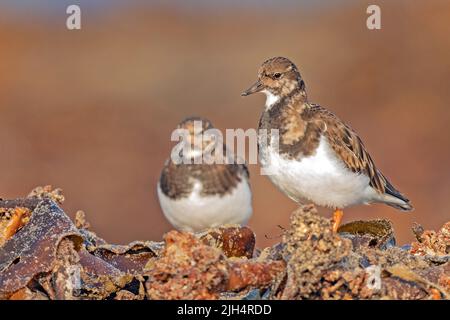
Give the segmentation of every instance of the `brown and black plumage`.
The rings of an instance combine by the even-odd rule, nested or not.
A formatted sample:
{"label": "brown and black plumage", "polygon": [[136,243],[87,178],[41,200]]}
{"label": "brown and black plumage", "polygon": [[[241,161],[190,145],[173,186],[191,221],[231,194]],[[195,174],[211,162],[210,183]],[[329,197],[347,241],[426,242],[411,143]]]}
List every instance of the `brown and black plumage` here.
{"label": "brown and black plumage", "polygon": [[[211,144],[207,138],[207,131],[213,128],[211,122],[206,119],[195,117],[185,119],[179,124],[178,129],[186,130],[185,142],[193,148],[184,155],[185,150],[179,150],[184,162],[175,161],[171,156],[165,163],[157,186],[158,196],[163,213],[172,225],[178,229],[196,232],[209,228],[227,224],[246,224],[252,213],[252,198],[249,181],[249,175],[246,165],[232,161],[226,162],[225,158],[230,156],[235,160],[233,155],[227,154],[227,148],[222,142],[211,149]],[[194,159],[205,157],[207,153],[219,158],[205,164],[205,160],[197,163]],[[201,142],[195,145],[194,141]]]}
{"label": "brown and black plumage", "polygon": [[361,139],[353,129],[328,110],[316,104],[310,103],[307,96],[305,84],[296,66],[288,58],[276,57],[264,62],[259,70],[257,82],[242,94],[245,96],[257,92],[264,92],[267,97],[265,109],[260,119],[259,129],[278,130],[280,136],[275,149],[273,140],[259,142],[259,152],[262,165],[271,168],[269,178],[284,193],[297,202],[308,201],[336,209],[337,215],[342,217],[342,208],[358,204],[383,203],[404,211],[413,210],[410,201],[397,190],[377,168]]}
{"label": "brown and black plumage", "polygon": [[199,195],[206,196],[212,196],[217,195],[221,197],[231,193],[242,180],[249,178],[248,171],[245,165],[241,164],[175,164],[172,160],[168,159],[162,171],[160,179],[160,186],[163,193],[172,199],[181,199],[189,196],[193,190],[195,181],[200,181],[203,187]]}

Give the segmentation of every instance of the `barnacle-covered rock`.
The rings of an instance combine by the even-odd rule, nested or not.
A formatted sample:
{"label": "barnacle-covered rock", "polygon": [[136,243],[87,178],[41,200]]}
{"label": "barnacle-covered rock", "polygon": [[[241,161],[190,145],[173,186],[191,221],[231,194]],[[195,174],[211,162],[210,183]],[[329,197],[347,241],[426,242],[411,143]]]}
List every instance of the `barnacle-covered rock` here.
{"label": "barnacle-covered rock", "polygon": [[217,299],[220,292],[226,290],[228,282],[228,266],[225,257],[219,249],[206,245],[192,234],[185,232],[171,231],[164,236],[165,246],[158,259],[151,259],[145,268],[145,274],[148,278],[145,284],[148,298],[152,299]]}
{"label": "barnacle-covered rock", "polygon": [[[290,227],[284,234],[282,244],[279,248],[286,263],[286,272],[281,281],[274,283],[271,289],[272,298],[279,299],[448,299],[448,264],[434,267],[424,258],[412,255],[407,251],[393,245],[393,233],[389,222],[383,221],[355,222],[340,229],[341,234],[333,234],[329,220],[319,216],[314,206],[303,206],[292,214]],[[263,250],[262,255],[277,257],[272,247],[269,251]]]}
{"label": "barnacle-covered rock", "polygon": [[284,280],[275,291],[277,293],[275,298],[286,299],[312,299],[320,297],[320,291],[323,286],[322,280],[324,273],[338,267],[345,257],[350,254],[352,247],[351,241],[333,233],[330,221],[327,219],[318,215],[314,205],[300,207],[292,214],[290,227],[283,236],[283,242],[285,245],[282,252],[283,258],[286,262],[286,274]]}
{"label": "barnacle-covered rock", "polygon": [[268,288],[274,279],[284,273],[285,265],[284,261],[258,261],[254,259],[238,259],[234,258],[228,259],[220,249],[205,243],[194,235],[190,233],[175,231],[171,231],[165,235],[165,247],[157,258],[149,260],[144,275],[149,278],[146,282],[147,295],[151,299],[216,299],[220,297],[220,293],[243,290],[249,288]]}
{"label": "barnacle-covered rock", "polygon": [[50,199],[54,201],[58,204],[61,205],[65,202],[65,198],[62,192],[62,189],[58,188],[53,189],[51,185],[47,185],[45,186],[39,186],[35,188],[28,194],[27,198],[34,199]]}
{"label": "barnacle-covered rock", "polygon": [[417,241],[413,242],[411,246],[410,252],[415,255],[426,256],[432,258],[434,257],[437,262],[441,261],[443,262],[450,261],[450,222],[447,222],[438,232],[426,230],[428,231],[424,231],[422,227],[416,224],[413,228],[413,231],[416,236]]}

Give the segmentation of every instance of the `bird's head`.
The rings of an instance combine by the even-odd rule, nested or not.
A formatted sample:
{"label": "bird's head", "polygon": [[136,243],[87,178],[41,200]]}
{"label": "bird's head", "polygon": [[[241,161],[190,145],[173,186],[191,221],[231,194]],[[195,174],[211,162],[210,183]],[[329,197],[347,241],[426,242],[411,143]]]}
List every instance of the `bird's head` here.
{"label": "bird's head", "polygon": [[295,64],[288,59],[283,57],[275,57],[265,61],[261,66],[258,72],[258,79],[252,86],[240,95],[245,96],[259,92],[265,93],[270,98],[274,98],[279,99],[290,95],[296,91],[305,91],[305,86],[300,74]]}
{"label": "bird's head", "polygon": [[208,130],[213,128],[213,126],[211,122],[207,119],[199,117],[193,116],[194,117],[189,117],[180,122],[178,126],[178,129],[183,129],[188,131],[190,137],[193,138],[196,136],[201,137],[204,133],[204,132]]}
{"label": "bird's head", "polygon": [[215,143],[214,136],[215,130],[211,122],[205,118],[197,117],[190,117],[185,119],[178,125],[177,129],[183,130],[186,134],[183,134],[184,138],[184,143],[189,146],[188,152],[183,156],[190,158],[196,157],[209,151],[215,147]]}

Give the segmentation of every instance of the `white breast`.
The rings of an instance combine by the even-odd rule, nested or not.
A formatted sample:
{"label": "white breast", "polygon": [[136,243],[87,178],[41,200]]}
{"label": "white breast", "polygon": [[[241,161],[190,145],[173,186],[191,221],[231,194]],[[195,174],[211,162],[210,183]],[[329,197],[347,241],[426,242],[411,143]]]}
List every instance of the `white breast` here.
{"label": "white breast", "polygon": [[263,90],[263,94],[264,92],[266,95],[266,102],[265,104],[266,110],[270,109],[274,104],[280,100],[280,97],[271,93],[271,92],[267,90]]}
{"label": "white breast", "polygon": [[180,199],[172,199],[166,196],[162,191],[158,182],[157,190],[159,201],[163,212],[165,216],[174,227],[180,230],[194,232],[198,232],[208,228],[215,227],[226,224],[238,224],[245,225],[252,214],[252,196],[249,183],[243,178],[232,192],[223,196],[204,196],[200,194],[202,187],[200,181],[195,181],[193,190],[189,197]]}
{"label": "white breast", "polygon": [[260,151],[266,153],[264,157],[260,153],[260,159],[263,159],[263,167],[271,173],[268,177],[277,187],[292,199],[297,202],[311,201],[317,205],[338,208],[343,208],[348,206],[372,201],[375,196],[374,191],[369,185],[369,178],[362,174],[354,173],[345,166],[330,147],[326,138],[322,137],[315,154],[298,160],[291,160],[275,152],[270,147]]}

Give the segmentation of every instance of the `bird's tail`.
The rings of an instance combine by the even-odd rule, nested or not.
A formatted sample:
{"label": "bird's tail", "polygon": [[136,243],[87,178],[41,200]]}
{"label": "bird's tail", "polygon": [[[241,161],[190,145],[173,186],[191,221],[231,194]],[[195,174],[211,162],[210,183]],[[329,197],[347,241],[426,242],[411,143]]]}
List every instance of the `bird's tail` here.
{"label": "bird's tail", "polygon": [[411,211],[414,209],[409,199],[408,199],[395,188],[390,182],[386,180],[385,193],[380,196],[381,203],[382,202],[397,209],[404,211]]}
{"label": "bird's tail", "polygon": [[385,200],[384,198],[382,201],[382,202],[390,206],[402,211],[410,211],[414,210],[414,208],[411,204],[409,200],[408,201],[404,201],[400,199],[396,198],[395,197],[393,201],[392,198],[394,198],[388,195],[384,195]]}

